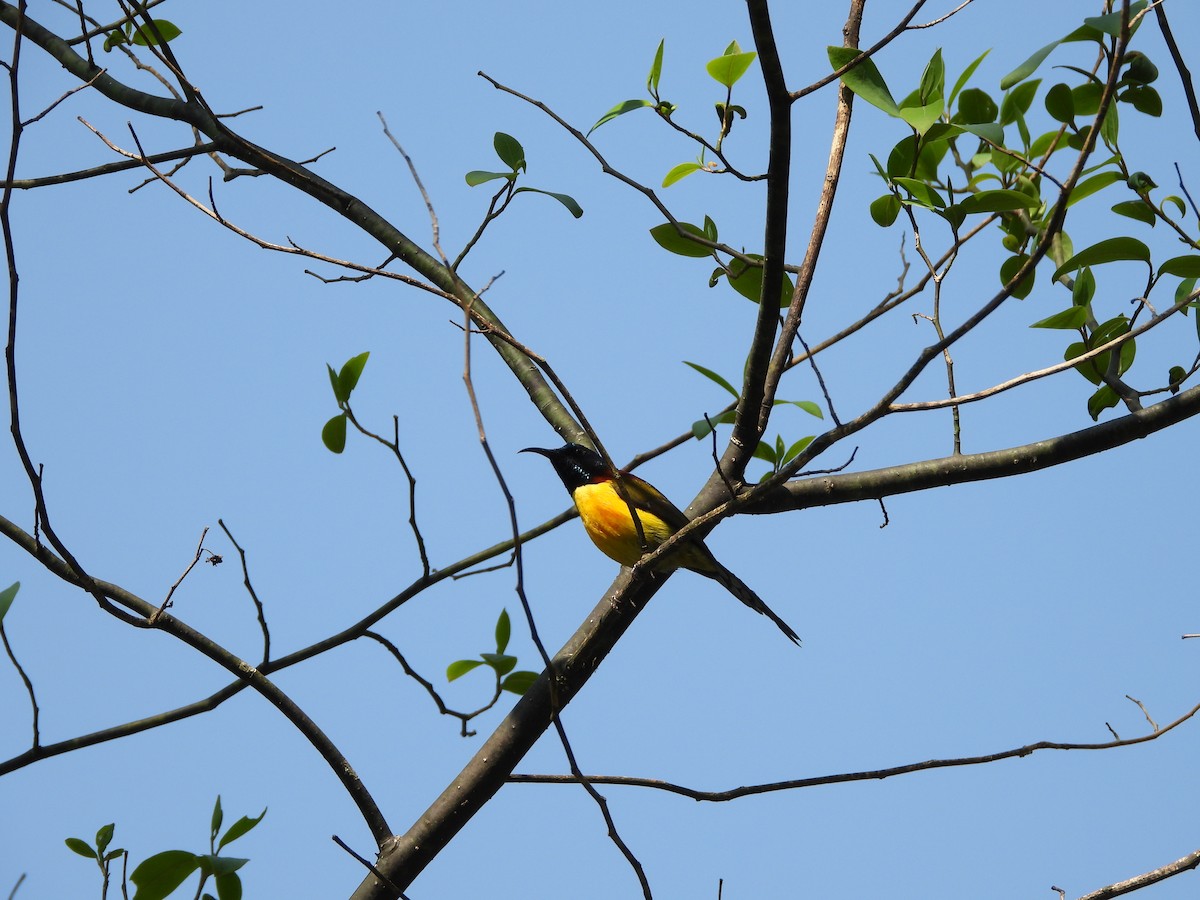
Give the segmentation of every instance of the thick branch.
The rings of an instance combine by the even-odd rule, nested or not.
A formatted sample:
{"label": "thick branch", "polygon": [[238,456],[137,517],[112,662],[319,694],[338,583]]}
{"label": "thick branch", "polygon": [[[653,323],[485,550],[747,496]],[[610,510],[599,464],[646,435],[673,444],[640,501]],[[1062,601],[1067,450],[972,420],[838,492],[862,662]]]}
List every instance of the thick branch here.
{"label": "thick branch", "polygon": [[778,302],[783,286],[787,236],[789,183],[791,167],[791,102],[779,57],[766,0],[747,0],[747,7],[770,109],[769,153],[765,218],[762,285],[754,333],[746,362],[742,393],[729,444],[719,465],[728,477],[741,478],[752,456],[766,423],[761,411],[765,402],[769,408],[770,399],[766,397],[766,379],[775,334],[778,327]]}
{"label": "thick branch", "polygon": [[776,487],[742,509],[747,513],[762,514],[824,506],[866,499],[876,499],[931,488],[1018,475],[1059,465],[1109,450],[1168,428],[1200,413],[1200,389],[1199,385],[1153,406],[1089,428],[1021,446],[975,454],[959,455],[867,471],[834,475],[791,482]]}
{"label": "thick branch", "polygon": [[[644,575],[634,579],[626,569],[609,589],[583,625],[554,657],[551,668],[543,672],[465,767],[407,833],[386,843],[376,866],[397,888],[406,888],[461,829],[496,794],[531,747],[551,724],[553,710],[561,710],[579,691],[665,579],[657,575]],[[394,900],[398,894],[372,874],[360,885],[351,900]]]}

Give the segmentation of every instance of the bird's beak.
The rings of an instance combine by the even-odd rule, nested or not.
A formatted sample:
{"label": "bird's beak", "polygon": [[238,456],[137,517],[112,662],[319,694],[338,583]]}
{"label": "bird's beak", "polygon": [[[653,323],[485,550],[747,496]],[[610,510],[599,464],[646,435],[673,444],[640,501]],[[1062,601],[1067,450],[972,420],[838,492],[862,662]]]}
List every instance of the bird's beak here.
{"label": "bird's beak", "polygon": [[535,447],[523,448],[520,452],[532,452],[550,458],[554,451],[548,449]]}

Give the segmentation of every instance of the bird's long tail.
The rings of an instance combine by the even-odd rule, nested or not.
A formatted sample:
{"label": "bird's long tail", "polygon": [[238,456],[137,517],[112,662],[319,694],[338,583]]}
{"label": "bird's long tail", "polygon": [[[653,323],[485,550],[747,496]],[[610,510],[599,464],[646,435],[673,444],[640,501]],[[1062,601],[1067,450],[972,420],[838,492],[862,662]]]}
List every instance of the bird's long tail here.
{"label": "bird's long tail", "polygon": [[739,600],[753,610],[766,616],[775,623],[784,634],[798,646],[801,642],[797,633],[762,600],[754,591],[734,574],[718,562],[713,570],[695,570],[717,581]]}

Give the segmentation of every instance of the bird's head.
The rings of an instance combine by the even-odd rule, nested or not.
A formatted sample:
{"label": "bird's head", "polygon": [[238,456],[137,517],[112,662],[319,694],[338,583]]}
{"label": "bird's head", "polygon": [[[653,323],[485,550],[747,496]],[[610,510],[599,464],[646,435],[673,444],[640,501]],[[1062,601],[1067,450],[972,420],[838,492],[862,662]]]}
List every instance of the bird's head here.
{"label": "bird's head", "polygon": [[612,472],[600,455],[593,450],[580,444],[568,443],[560,448],[552,449],[532,447],[523,449],[519,452],[532,452],[544,456],[550,460],[557,474],[570,493],[582,485],[612,479]]}

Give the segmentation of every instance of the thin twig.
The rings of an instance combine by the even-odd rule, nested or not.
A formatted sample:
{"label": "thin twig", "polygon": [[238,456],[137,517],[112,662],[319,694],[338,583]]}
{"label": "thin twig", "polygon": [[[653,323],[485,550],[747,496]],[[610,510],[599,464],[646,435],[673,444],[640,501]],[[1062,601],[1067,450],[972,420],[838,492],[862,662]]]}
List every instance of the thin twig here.
{"label": "thin twig", "polygon": [[403,891],[388,878],[371,862],[355,851],[336,834],[331,836],[332,840],[348,854],[364,866],[391,889],[397,892],[397,896],[402,900],[409,900]]}
{"label": "thin twig", "polygon": [[1160,728],[1150,715],[1141,701],[1134,698],[1126,693],[1126,698],[1138,706],[1142,712],[1152,729],[1157,732]]}
{"label": "thin twig", "polygon": [[432,245],[445,265],[449,266],[449,261],[440,244],[440,230],[439,221],[430,197],[423,183],[411,158],[390,131],[386,119],[381,111],[377,111],[377,115],[381,121],[383,132],[403,158],[408,166],[413,180],[419,191],[426,206],[431,221],[432,233]]}
{"label": "thin twig", "polygon": [[199,563],[204,549],[203,543],[209,529],[206,525],[203,530],[193,559],[178,579],[170,588],[163,602],[153,614],[147,619],[150,625],[156,625],[162,615],[171,605],[172,598],[175,592],[195,566]]}
{"label": "thin twig", "polygon": [[8,638],[3,619],[0,619],[0,639],[10,660],[24,684],[30,699],[32,714],[32,748],[37,749],[40,745],[40,729],[39,725],[40,711],[33,685],[29,677],[17,658]]}
{"label": "thin twig", "polygon": [[264,606],[260,600],[251,582],[247,563],[246,554],[243,548],[234,537],[222,519],[218,517],[218,524],[235,548],[239,555],[243,576],[243,583],[255,607],[258,620],[263,637],[263,654],[260,668],[268,663],[270,659],[270,633],[266,619]]}
{"label": "thin twig", "polygon": [[1163,4],[1159,3],[1154,7],[1159,27],[1181,81],[1197,138],[1200,139],[1200,107],[1198,103],[1192,77],[1170,27]]}
{"label": "thin twig", "polygon": [[[131,157],[129,160],[110,163],[88,169],[56,175],[25,179],[18,179],[0,184],[0,187],[10,186],[15,189],[24,190],[72,182],[142,167],[143,160]],[[148,156],[147,160],[154,164],[173,161],[214,152],[218,145],[214,142],[208,142],[195,146]]]}
{"label": "thin twig", "polygon": [[889,406],[889,412],[911,412],[932,410],[979,401],[1022,385],[1077,367],[1081,364],[1111,351],[1136,338],[1187,307],[1200,296],[1200,290],[1196,290],[1160,314],[1153,317],[1141,325],[1072,359],[1021,375],[979,391],[954,397],[935,400],[906,403],[894,403]]}

